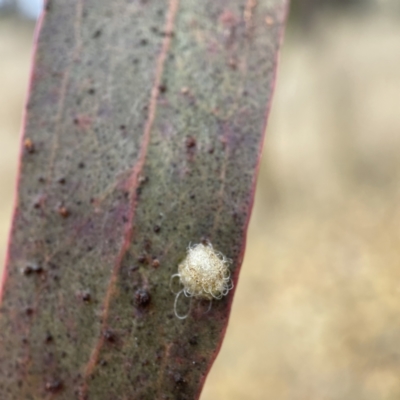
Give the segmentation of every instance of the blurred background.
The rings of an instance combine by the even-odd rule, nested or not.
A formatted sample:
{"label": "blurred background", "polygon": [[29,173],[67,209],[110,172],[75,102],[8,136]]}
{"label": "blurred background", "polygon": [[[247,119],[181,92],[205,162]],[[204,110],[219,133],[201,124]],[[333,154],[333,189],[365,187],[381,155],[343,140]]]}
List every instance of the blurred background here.
{"label": "blurred background", "polygon": [[[225,341],[206,383],[200,400],[400,400],[400,64],[400,0],[292,0],[292,9],[280,62],[277,85],[269,122],[245,257]],[[0,0],[0,256],[3,260],[10,223],[17,164],[21,118],[28,80],[34,21],[40,10],[41,0]]]}

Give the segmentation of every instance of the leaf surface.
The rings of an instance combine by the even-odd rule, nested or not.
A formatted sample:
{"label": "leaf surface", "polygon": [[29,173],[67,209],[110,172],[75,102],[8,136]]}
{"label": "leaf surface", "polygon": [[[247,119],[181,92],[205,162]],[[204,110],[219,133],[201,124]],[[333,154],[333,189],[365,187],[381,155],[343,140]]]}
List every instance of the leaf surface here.
{"label": "leaf surface", "polygon": [[143,0],[55,0],[48,2],[38,38],[27,108],[15,213],[3,283],[0,323],[0,399],[198,399],[206,375],[220,347],[226,328],[234,290],[221,300],[212,302],[211,310],[207,301],[182,297],[178,303],[179,313],[189,312],[185,321],[174,316],[174,295],[169,280],[185,256],[189,244],[209,240],[216,249],[232,260],[231,273],[236,284],[243,256],[246,231],[252,204],[259,155],[273,87],[277,58],[287,6],[286,0],[171,0],[167,1]]}

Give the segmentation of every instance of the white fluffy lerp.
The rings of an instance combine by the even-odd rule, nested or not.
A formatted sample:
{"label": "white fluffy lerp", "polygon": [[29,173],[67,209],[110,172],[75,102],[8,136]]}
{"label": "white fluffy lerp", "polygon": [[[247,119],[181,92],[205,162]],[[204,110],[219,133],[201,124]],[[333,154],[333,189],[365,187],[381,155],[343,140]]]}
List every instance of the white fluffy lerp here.
{"label": "white fluffy lerp", "polygon": [[215,299],[219,300],[229,292],[233,288],[233,284],[230,277],[229,264],[229,260],[221,253],[215,251],[211,243],[204,244],[200,243],[188,247],[186,258],[178,265],[178,273],[172,276],[172,278],[178,276],[184,288],[177,294],[175,301],[175,313],[177,317],[182,319],[187,317],[180,317],[176,311],[176,306],[179,295],[183,292],[186,297],[193,297],[201,299],[206,299],[210,300]]}

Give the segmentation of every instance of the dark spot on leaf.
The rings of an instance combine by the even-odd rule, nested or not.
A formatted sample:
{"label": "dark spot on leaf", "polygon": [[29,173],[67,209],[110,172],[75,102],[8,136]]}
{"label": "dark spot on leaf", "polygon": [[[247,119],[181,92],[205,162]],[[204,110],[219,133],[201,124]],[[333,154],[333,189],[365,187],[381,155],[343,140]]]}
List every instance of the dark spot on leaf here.
{"label": "dark spot on leaf", "polygon": [[139,184],[143,184],[147,183],[149,179],[147,178],[149,177],[143,176],[139,176],[139,180],[138,178]]}
{"label": "dark spot on leaf", "polygon": [[186,383],[185,382],[185,381],[181,374],[179,372],[175,372],[177,373],[174,373],[173,378],[176,384],[180,386]]}
{"label": "dark spot on leaf", "polygon": [[145,307],[150,303],[151,297],[149,293],[146,289],[140,289],[135,292],[135,304],[139,307]]}
{"label": "dark spot on leaf", "polygon": [[192,148],[196,146],[196,139],[193,137],[188,137],[186,140],[186,146],[188,149]]}
{"label": "dark spot on leaf", "polygon": [[96,33],[93,34],[93,38],[97,38],[101,36],[102,32],[100,29],[94,32]]}
{"label": "dark spot on leaf", "polygon": [[39,183],[44,183],[45,181],[44,177],[39,177],[38,180]]}
{"label": "dark spot on leaf", "polygon": [[103,366],[107,365],[107,361],[103,359],[102,358],[99,362],[100,365]]}
{"label": "dark spot on leaf", "polygon": [[34,311],[33,308],[28,306],[28,307],[25,308],[25,314],[29,316],[33,315]]}
{"label": "dark spot on leaf", "polygon": [[124,125],[120,125],[119,129],[120,127],[120,130],[125,130],[126,128],[126,126]]}
{"label": "dark spot on leaf", "polygon": [[61,178],[59,178],[57,182],[62,185],[64,185],[66,183],[66,179],[63,177]]}
{"label": "dark spot on leaf", "polygon": [[202,236],[200,241],[202,241],[200,242],[204,245],[208,245],[210,242],[208,238],[204,236]]}
{"label": "dark spot on leaf", "polygon": [[63,217],[64,218],[66,218],[70,216],[70,212],[65,206],[61,205],[60,207],[59,205],[58,211],[59,215]]}
{"label": "dark spot on leaf", "polygon": [[151,249],[152,244],[151,240],[149,240],[148,238],[144,240],[144,247],[147,252],[149,252]]}
{"label": "dark spot on leaf", "polygon": [[173,37],[175,35],[174,31],[170,30],[172,31],[164,31],[163,34],[162,32],[163,36],[169,37]]}
{"label": "dark spot on leaf", "polygon": [[48,332],[45,338],[45,343],[49,344],[49,343],[53,342],[53,336],[49,333]]}
{"label": "dark spot on leaf", "polygon": [[36,210],[37,209],[41,208],[42,200],[42,198],[40,197],[38,198],[34,201],[33,206]]}
{"label": "dark spot on leaf", "polygon": [[158,225],[154,225],[153,230],[155,233],[159,233],[161,229],[162,228]]}
{"label": "dark spot on leaf", "polygon": [[88,91],[88,92],[90,95],[94,95],[96,91],[95,90],[94,88],[90,88]]}
{"label": "dark spot on leaf", "polygon": [[144,38],[140,40],[140,45],[144,46],[148,44],[148,40]]}
{"label": "dark spot on leaf", "polygon": [[34,265],[28,265],[24,267],[22,271],[24,275],[39,274],[40,274],[44,271],[42,267],[36,264],[32,264]]}
{"label": "dark spot on leaf", "polygon": [[26,150],[28,153],[33,154],[35,151],[35,147],[31,139],[27,138],[24,141],[24,146]]}
{"label": "dark spot on leaf", "polygon": [[198,337],[196,336],[192,336],[189,340],[189,344],[193,346],[197,345],[198,343]]}
{"label": "dark spot on leaf", "polygon": [[237,68],[237,63],[232,57],[229,61],[229,66],[232,68],[230,69],[236,70]]}
{"label": "dark spot on leaf", "polygon": [[159,86],[159,92],[161,93],[165,93],[167,90],[167,86],[164,84],[163,84]]}
{"label": "dark spot on leaf", "polygon": [[114,343],[116,341],[116,337],[115,333],[108,329],[103,332],[103,336],[105,340],[111,343]]}
{"label": "dark spot on leaf", "polygon": [[85,163],[81,162],[78,164],[79,169],[80,168],[81,169],[85,168]]}
{"label": "dark spot on leaf", "polygon": [[148,261],[146,256],[144,255],[140,255],[138,258],[138,262],[144,264],[148,262],[146,261]]}
{"label": "dark spot on leaf", "polygon": [[60,391],[61,389],[62,391],[63,386],[62,382],[60,380],[56,379],[57,380],[48,381],[45,386],[46,390],[52,393],[55,393]]}
{"label": "dark spot on leaf", "polygon": [[82,300],[87,303],[89,303],[91,300],[91,294],[89,290],[87,290],[82,292]]}

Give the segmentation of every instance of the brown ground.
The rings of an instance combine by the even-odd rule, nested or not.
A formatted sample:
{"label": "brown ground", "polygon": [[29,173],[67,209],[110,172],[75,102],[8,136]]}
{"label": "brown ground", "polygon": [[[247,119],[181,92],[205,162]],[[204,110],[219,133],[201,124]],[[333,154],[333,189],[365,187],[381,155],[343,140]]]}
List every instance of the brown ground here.
{"label": "brown ground", "polygon": [[[201,400],[398,400],[400,396],[400,188],[400,21],[388,13],[375,12],[368,15],[346,16],[322,15],[315,30],[306,36],[290,30],[287,35],[260,173],[255,207],[249,233],[247,252],[235,298],[230,324],[224,345],[207,381]],[[0,20],[0,257],[4,257],[17,161],[20,118],[27,81],[32,28],[15,22]]]}

